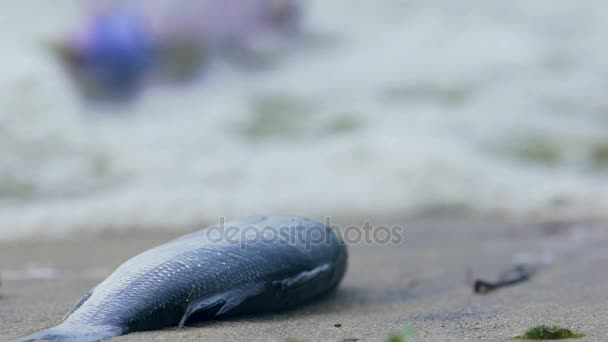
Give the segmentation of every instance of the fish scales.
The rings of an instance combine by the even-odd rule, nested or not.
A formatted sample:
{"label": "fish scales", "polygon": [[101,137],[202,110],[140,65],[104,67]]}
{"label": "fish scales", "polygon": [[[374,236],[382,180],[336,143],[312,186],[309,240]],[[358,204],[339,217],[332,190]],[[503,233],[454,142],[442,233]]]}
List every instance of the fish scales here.
{"label": "fish scales", "polygon": [[92,342],[137,331],[155,330],[213,318],[245,313],[260,313],[285,309],[308,302],[336,288],[346,271],[347,255],[346,247],[335,231],[319,222],[300,217],[250,217],[205,229],[182,237],[146,251],[122,264],[106,279],[82,298],[59,326],[13,341],[29,341],[43,338],[53,341]]}

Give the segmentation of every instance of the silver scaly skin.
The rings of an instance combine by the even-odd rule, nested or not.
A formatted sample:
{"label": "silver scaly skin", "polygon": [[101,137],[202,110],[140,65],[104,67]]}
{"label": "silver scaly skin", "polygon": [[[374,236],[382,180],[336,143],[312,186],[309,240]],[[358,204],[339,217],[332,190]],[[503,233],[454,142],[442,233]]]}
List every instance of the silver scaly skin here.
{"label": "silver scaly skin", "polygon": [[293,217],[251,217],[223,224],[226,237],[220,238],[218,225],[182,237],[149,250],[129,260],[116,269],[111,275],[81,299],[59,326],[13,341],[30,341],[40,339],[69,342],[93,342],[137,331],[155,330],[229,315],[260,313],[285,309],[305,303],[336,288],[346,271],[347,254],[345,245],[333,230],[323,224],[309,219]]}

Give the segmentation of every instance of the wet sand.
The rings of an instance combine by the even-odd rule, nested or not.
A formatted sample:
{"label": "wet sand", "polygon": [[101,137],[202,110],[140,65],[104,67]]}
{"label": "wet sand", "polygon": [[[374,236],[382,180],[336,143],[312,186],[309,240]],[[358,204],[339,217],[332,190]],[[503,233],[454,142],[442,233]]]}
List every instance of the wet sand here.
{"label": "wet sand", "polygon": [[[297,309],[281,313],[239,317],[204,323],[192,327],[126,335],[112,340],[122,341],[284,341],[288,338],[298,338],[309,341],[381,341],[408,322],[414,327],[410,340],[419,341],[506,340],[532,326],[540,324],[557,324],[586,333],[588,340],[604,340],[608,332],[606,316],[608,299],[608,275],[605,271],[608,260],[608,254],[602,230],[608,230],[605,224],[582,225],[548,224],[543,225],[476,220],[422,220],[410,221],[386,219],[383,224],[400,224],[406,226],[403,243],[396,245],[350,245],[349,270],[339,290],[327,298]],[[0,340],[28,334],[59,323],[64,313],[83,294],[103,279],[118,265],[133,255],[182,233],[135,233],[80,237],[67,240],[0,243],[0,273],[2,277],[0,292]],[[530,281],[483,296],[473,294],[468,273],[491,280],[513,262],[514,257],[547,262]]]}

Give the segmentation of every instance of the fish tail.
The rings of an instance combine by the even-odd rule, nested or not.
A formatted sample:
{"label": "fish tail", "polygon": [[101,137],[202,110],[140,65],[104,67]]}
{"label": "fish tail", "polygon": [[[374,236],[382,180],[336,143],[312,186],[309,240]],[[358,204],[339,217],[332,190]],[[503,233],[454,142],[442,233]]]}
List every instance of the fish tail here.
{"label": "fish tail", "polygon": [[26,336],[12,340],[4,341],[2,342],[25,342],[41,340],[45,340],[53,342],[95,342],[104,340],[113,337],[121,335],[125,332],[120,327],[104,326],[83,326],[65,327],[59,324],[59,326]]}
{"label": "fish tail", "polygon": [[58,341],[59,335],[55,334],[52,329],[49,329],[33,334],[16,339],[4,341],[5,342],[26,342],[30,341],[43,340]]}

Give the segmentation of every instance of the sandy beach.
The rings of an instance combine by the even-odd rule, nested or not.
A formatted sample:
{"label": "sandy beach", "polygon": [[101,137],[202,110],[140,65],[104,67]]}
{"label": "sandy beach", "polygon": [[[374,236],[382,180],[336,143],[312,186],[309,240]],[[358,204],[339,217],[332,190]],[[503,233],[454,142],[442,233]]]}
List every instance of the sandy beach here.
{"label": "sandy beach", "polygon": [[[606,311],[608,274],[603,271],[608,260],[601,224],[539,224],[500,222],[485,220],[385,220],[382,224],[398,224],[405,227],[403,243],[396,245],[350,245],[349,271],[337,292],[310,305],[286,312],[256,316],[236,317],[185,328],[132,334],[114,339],[125,341],[283,341],[291,337],[309,341],[382,341],[405,324],[414,327],[408,340],[419,341],[506,340],[537,324],[557,324],[583,332],[590,341],[605,339],[608,326],[605,316]],[[82,294],[102,280],[118,265],[133,255],[182,233],[131,233],[73,237],[68,240],[14,242],[0,244],[0,271],[3,277],[0,292],[0,339],[14,338],[57,324],[65,312]],[[539,262],[543,265],[530,281],[485,295],[473,295],[470,276],[492,280],[516,260]]]}
{"label": "sandy beach", "polygon": [[[587,334],[583,340],[608,342],[608,192],[607,1],[528,0],[502,1],[393,1],[305,0],[298,20],[284,4],[300,1],[80,0],[35,1],[3,0],[0,21],[0,220],[0,342],[57,325],[70,307],[126,260],[150,248],[219,220],[251,215],[298,215],[321,219],[328,214],[343,231],[349,223],[361,227],[368,218],[376,225],[404,227],[399,243],[350,243],[348,272],[337,291],[320,300],[287,312],[230,318],[182,328],[131,334],[112,341],[331,341],[335,342],[382,341],[407,326],[407,341],[507,341],[536,325],[557,325]],[[472,293],[475,279],[494,281],[518,263],[538,269],[527,281],[483,295]],[[188,77],[156,77],[199,64],[201,71]],[[269,29],[269,19],[291,27],[284,40]],[[82,95],[91,90],[108,90],[112,97],[95,102]],[[219,8],[209,13],[199,3]],[[259,39],[239,38],[260,33]],[[240,44],[255,54],[240,52]]]}

